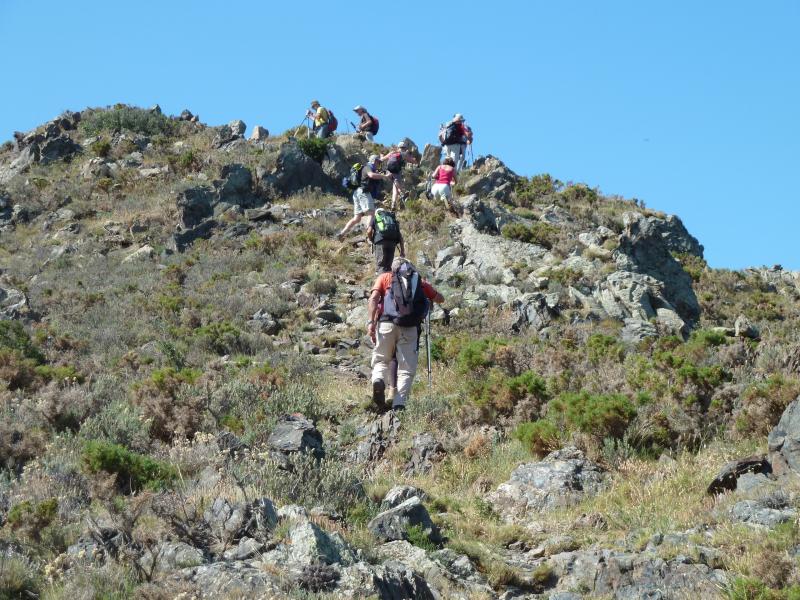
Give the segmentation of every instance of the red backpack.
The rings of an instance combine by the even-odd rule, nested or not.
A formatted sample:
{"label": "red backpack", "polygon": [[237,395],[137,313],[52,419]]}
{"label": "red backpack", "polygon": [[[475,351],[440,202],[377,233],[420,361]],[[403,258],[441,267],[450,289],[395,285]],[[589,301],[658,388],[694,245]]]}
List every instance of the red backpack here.
{"label": "red backpack", "polygon": [[370,115],[370,116],[372,123],[370,130],[370,134],[377,135],[380,126],[379,119],[373,115]]}
{"label": "red backpack", "polygon": [[336,131],[338,125],[338,121],[333,112],[328,108],[329,117],[328,124],[328,133],[329,135]]}

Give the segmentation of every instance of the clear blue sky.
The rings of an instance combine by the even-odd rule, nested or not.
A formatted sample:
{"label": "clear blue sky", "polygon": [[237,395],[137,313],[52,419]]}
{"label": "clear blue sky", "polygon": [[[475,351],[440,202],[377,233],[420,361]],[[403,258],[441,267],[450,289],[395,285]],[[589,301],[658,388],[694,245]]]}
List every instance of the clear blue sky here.
{"label": "clear blue sky", "polygon": [[464,114],[476,133],[476,154],[493,153],[522,175],[547,172],[564,181],[582,181],[607,193],[640,198],[650,207],[679,215],[704,245],[711,266],[736,268],[775,263],[800,270],[796,231],[800,215],[797,176],[800,157],[800,2],[793,0],[748,1],[736,0],[658,2],[578,0],[547,1],[375,2],[162,1],[0,0],[3,92],[0,96],[0,139],[10,139],[13,130],[27,130],[65,110],[123,102],[145,106],[159,103],[168,114],[188,108],[212,125],[237,119],[278,132],[297,125],[312,97],[333,108],[343,124],[354,104],[363,103],[382,120],[379,140],[387,143],[407,134],[419,144],[434,141],[439,124],[457,111]]}

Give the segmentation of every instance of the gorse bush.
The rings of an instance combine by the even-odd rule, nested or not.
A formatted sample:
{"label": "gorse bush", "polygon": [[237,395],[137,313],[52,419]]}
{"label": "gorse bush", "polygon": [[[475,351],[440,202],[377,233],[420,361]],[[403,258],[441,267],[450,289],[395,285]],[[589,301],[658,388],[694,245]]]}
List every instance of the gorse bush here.
{"label": "gorse bush", "polygon": [[313,137],[308,138],[301,138],[297,139],[297,143],[301,151],[315,161],[321,164],[326,156],[328,147],[332,140]]}
{"label": "gorse bush", "polygon": [[584,391],[577,393],[565,393],[548,403],[547,410],[547,418],[555,423],[561,423],[565,430],[579,431],[593,436],[601,440],[606,437],[621,438],[631,420],[635,417],[637,412],[635,407],[628,397],[621,394],[593,394]]}
{"label": "gorse bush", "polygon": [[522,178],[518,181],[515,191],[517,204],[523,207],[528,207],[546,197],[554,194],[560,190],[563,186],[562,182],[545,173],[533,176],[528,179]]}
{"label": "gorse bush", "polygon": [[25,330],[21,322],[14,320],[0,320],[0,349],[7,349],[17,353],[22,357],[33,360],[36,364],[40,364],[44,362],[44,356],[40,350],[33,344],[30,337]]}
{"label": "gorse bush", "polygon": [[160,489],[165,487],[178,475],[172,466],[156,461],[149,457],[132,452],[120,445],[101,441],[88,441],[85,445],[82,455],[83,464],[89,473],[97,473],[101,471],[117,476],[117,486],[125,493],[135,492],[145,489]]}
{"label": "gorse bush", "polygon": [[150,435],[164,441],[170,442],[176,437],[189,437],[199,430],[205,411],[205,401],[198,390],[192,388],[200,374],[199,370],[186,368],[178,370],[170,366],[154,371],[149,379],[133,387],[134,401],[150,424]]}
{"label": "gorse bush", "polygon": [[511,223],[502,228],[502,235],[507,238],[528,243],[536,244],[550,250],[555,243],[557,237],[558,229],[551,225],[541,222],[536,222],[531,225],[527,225],[520,223]]}
{"label": "gorse bush", "polygon": [[555,450],[560,446],[559,433],[558,428],[550,421],[545,419],[532,422],[528,422],[522,423],[514,430],[513,435],[516,439],[520,440],[533,455],[541,457]]}
{"label": "gorse bush", "polygon": [[177,124],[162,114],[139,108],[121,105],[111,108],[86,111],[81,120],[80,127],[86,134],[95,135],[105,132],[115,133],[125,131],[151,136],[158,135],[170,135],[176,132]]}

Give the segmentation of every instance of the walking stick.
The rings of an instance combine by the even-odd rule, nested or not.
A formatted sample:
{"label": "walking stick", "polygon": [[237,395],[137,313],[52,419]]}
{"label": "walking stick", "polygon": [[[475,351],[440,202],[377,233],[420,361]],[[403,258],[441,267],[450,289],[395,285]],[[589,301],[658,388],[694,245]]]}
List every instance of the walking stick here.
{"label": "walking stick", "polygon": [[294,133],[293,137],[296,137],[301,127],[305,124],[306,124],[307,130],[308,132],[309,128],[308,124],[309,118],[310,117],[306,116],[296,129]]}
{"label": "walking stick", "polygon": [[431,332],[430,311],[426,316],[426,340],[427,360],[428,380],[429,386],[429,390],[432,390],[432,377],[431,354]]}

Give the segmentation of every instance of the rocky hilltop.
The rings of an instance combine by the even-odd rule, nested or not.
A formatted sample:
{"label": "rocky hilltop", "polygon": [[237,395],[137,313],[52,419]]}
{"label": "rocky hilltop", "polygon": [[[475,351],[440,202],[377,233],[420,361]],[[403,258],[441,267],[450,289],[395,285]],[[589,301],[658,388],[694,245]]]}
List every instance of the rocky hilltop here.
{"label": "rocky hilltop", "polygon": [[701,245],[675,216],[545,175],[519,177],[494,156],[479,157],[461,177],[456,190],[458,216],[424,198],[424,180],[438,161],[439,147],[411,145],[422,166],[405,168],[413,196],[399,214],[410,258],[446,297],[445,308],[432,313],[432,388],[420,377],[403,416],[374,413],[368,398],[370,340],[365,334],[366,298],[374,276],[369,247],[359,233],[339,243],[334,236],[353,209],[340,182],[352,164],[383,148],[345,134],[323,143],[295,130],[272,136],[261,126],[246,140],[244,122],[209,128],[187,110],[178,117],[122,105],[64,114],[0,147],[0,504],[0,597],[163,598],[796,598],[800,592],[797,479],[800,465],[800,343],[797,333],[800,275],[774,267],[737,271],[708,268]]}

